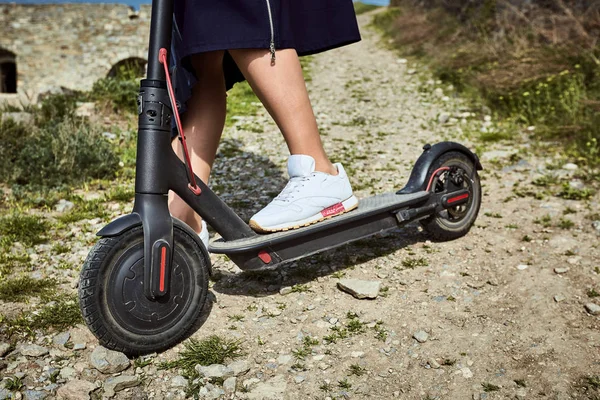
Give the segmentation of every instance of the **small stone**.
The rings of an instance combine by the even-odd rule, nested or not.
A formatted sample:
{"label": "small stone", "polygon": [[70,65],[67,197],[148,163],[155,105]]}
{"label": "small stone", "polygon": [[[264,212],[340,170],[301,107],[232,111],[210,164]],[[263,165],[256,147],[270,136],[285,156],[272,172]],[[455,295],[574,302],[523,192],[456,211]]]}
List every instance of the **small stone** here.
{"label": "small stone", "polygon": [[69,367],[65,367],[60,370],[60,377],[67,380],[74,376],[76,372],[77,371],[73,368]]}
{"label": "small stone", "polygon": [[75,111],[75,115],[78,117],[90,117],[95,114],[95,103],[93,102],[77,102],[77,107]]}
{"label": "small stone", "polygon": [[265,382],[261,382],[256,385],[250,392],[246,394],[246,398],[250,400],[279,399],[283,399],[287,388],[287,383],[285,377],[282,375],[278,375]]}
{"label": "small stone", "polygon": [[103,131],[102,136],[108,140],[115,140],[117,137],[117,135],[113,133],[109,132],[104,132]]}
{"label": "small stone", "polygon": [[104,383],[104,395],[108,397],[112,397],[115,393],[124,389],[129,388],[136,386],[140,383],[139,379],[135,376],[131,375],[122,375],[114,377],[109,377]]}
{"label": "small stone", "polygon": [[438,121],[440,124],[444,124],[448,122],[450,118],[450,114],[445,112],[442,112],[438,117]]}
{"label": "small stone", "polygon": [[9,343],[0,343],[0,357],[2,357],[10,350],[11,346]]}
{"label": "small stone", "polygon": [[564,301],[566,299],[564,295],[560,294],[554,296],[554,301],[558,303]]}
{"label": "small stone", "polygon": [[235,377],[228,377],[223,383],[223,389],[225,393],[226,394],[230,394],[235,393],[236,389],[237,382],[237,378]]}
{"label": "small stone", "polygon": [[582,258],[581,256],[574,256],[576,257],[571,257],[567,259],[567,263],[570,265],[578,265]]}
{"label": "small stone", "polygon": [[400,64],[407,64],[408,62],[408,60],[404,58],[401,58],[397,60],[397,63]]}
{"label": "small stone", "polygon": [[589,303],[585,305],[585,309],[588,310],[586,311],[592,315],[597,316],[595,315],[600,315],[600,306],[596,304],[592,303]]}
{"label": "small stone", "polygon": [[578,169],[578,165],[577,165],[573,163],[568,163],[564,165],[563,164],[562,169],[565,170],[574,171]]}
{"label": "small stone", "polygon": [[290,355],[282,355],[277,358],[277,362],[281,365],[285,365],[291,362],[292,358],[292,356]]}
{"label": "small stone", "polygon": [[557,267],[553,269],[556,274],[564,274],[568,272],[569,270],[569,268],[567,267]]}
{"label": "small stone", "polygon": [[45,399],[48,395],[48,393],[43,391],[33,390],[26,390],[23,392],[23,396],[24,400],[41,400]]}
{"label": "small stone", "polygon": [[49,349],[48,348],[33,344],[25,344],[17,347],[17,351],[21,354],[25,356],[36,357],[40,357],[49,353]]}
{"label": "small stone", "polygon": [[295,383],[298,384],[299,384],[305,381],[306,378],[304,376],[300,375],[296,375],[294,378]]}
{"label": "small stone", "polygon": [[95,389],[95,385],[91,382],[80,380],[69,380],[64,386],[60,387],[57,391],[57,395],[67,400],[80,400],[89,399],[89,393]]}
{"label": "small stone", "polygon": [[70,333],[68,332],[62,332],[57,335],[52,339],[54,344],[59,346],[63,346],[67,343],[70,338]]}
{"label": "small stone", "polygon": [[597,220],[592,222],[592,226],[595,230],[598,235],[600,235],[600,220]]}
{"label": "small stone", "polygon": [[417,70],[416,72],[416,69],[409,69],[407,72],[408,75],[412,75],[416,74]]}
{"label": "small stone", "polygon": [[354,351],[356,352],[351,352],[351,357],[354,358],[361,358],[363,357],[365,353],[361,351]]}
{"label": "small stone", "polygon": [[107,349],[102,346],[97,346],[91,354],[90,359],[92,366],[101,372],[106,374],[110,374],[120,372],[126,369],[130,366],[130,362],[125,354]]}
{"label": "small stone", "polygon": [[75,205],[74,203],[64,199],[62,199],[56,204],[55,209],[56,211],[62,213],[67,212],[73,209]]}
{"label": "small stone", "polygon": [[213,365],[207,366],[196,365],[195,369],[201,376],[209,378],[225,378],[225,379],[229,377],[234,376],[234,371],[230,368],[224,365],[220,364],[211,364]]}
{"label": "small stone", "polygon": [[461,372],[463,377],[467,379],[474,377],[472,372],[469,368],[465,367],[463,368],[461,368],[460,371]]}
{"label": "small stone", "polygon": [[0,387],[0,400],[3,400],[10,399],[12,395],[12,393],[8,390],[4,388]]}
{"label": "small stone", "polygon": [[171,387],[187,387],[188,383],[188,380],[184,377],[180,375],[176,375],[178,376],[174,376],[171,380]]}
{"label": "small stone", "polygon": [[434,369],[438,369],[442,367],[441,366],[435,359],[431,358],[428,361],[429,366]]}
{"label": "small stone", "polygon": [[279,290],[280,295],[287,295],[291,293],[292,293],[292,287],[287,286],[289,287],[284,287]]}
{"label": "small stone", "polygon": [[420,343],[425,343],[428,339],[429,335],[425,331],[421,330],[413,334],[413,338],[419,342]]}
{"label": "small stone", "polygon": [[484,287],[486,283],[484,282],[467,282],[467,286],[474,289],[480,289]]}
{"label": "small stone", "polygon": [[255,384],[260,383],[260,379],[256,378],[251,378],[243,381],[242,386],[246,389],[248,389],[255,385]]}
{"label": "small stone", "polygon": [[381,282],[377,281],[370,281],[354,279],[341,279],[337,284],[338,288],[349,293],[358,299],[374,299],[378,296],[380,288]]}
{"label": "small stone", "polygon": [[244,375],[245,374],[250,370],[250,366],[248,365],[247,361],[243,360],[239,360],[231,363],[226,366],[233,371],[233,375],[236,376]]}
{"label": "small stone", "polygon": [[517,266],[517,269],[520,270],[525,270],[530,266],[523,264],[521,264]]}
{"label": "small stone", "polygon": [[86,344],[84,343],[77,343],[73,345],[73,350],[82,350],[86,349]]}

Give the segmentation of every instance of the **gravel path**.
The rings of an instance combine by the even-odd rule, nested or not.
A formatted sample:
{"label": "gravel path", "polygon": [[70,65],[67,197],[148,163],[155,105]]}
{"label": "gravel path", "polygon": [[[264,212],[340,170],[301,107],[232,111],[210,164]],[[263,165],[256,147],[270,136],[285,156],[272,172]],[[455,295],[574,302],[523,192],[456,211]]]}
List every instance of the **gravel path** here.
{"label": "gravel path", "polygon": [[[328,153],[348,169],[358,197],[398,189],[406,180],[423,144],[452,139],[483,150],[484,203],[476,225],[466,237],[450,243],[431,243],[417,225],[306,259],[267,273],[243,273],[223,256],[212,255],[215,275],[211,288],[214,302],[210,316],[194,337],[200,339],[212,334],[243,340],[246,365],[234,367],[236,379],[200,389],[201,398],[217,398],[227,390],[227,398],[252,399],[468,399],[544,398],[551,399],[592,399],[600,394],[600,321],[588,304],[599,303],[592,290],[600,291],[599,237],[598,194],[585,201],[527,195],[533,180],[554,172],[574,185],[583,185],[572,165],[554,167],[560,158],[535,157],[521,132],[515,132],[515,144],[484,146],[474,138],[473,132],[493,129],[494,123],[476,115],[450,89],[430,79],[426,70],[403,59],[382,45],[380,35],[366,26],[370,15],[361,15],[363,42],[313,57],[309,89]],[[74,351],[52,341],[55,337],[38,337],[36,344],[50,349],[50,356],[37,349],[16,350],[4,376],[22,374],[29,390],[54,397],[58,387],[61,396],[74,399],[99,387],[120,399],[183,399],[185,382],[180,370],[157,370],[158,362],[175,360],[183,345],[149,358],[153,363],[128,367],[118,355],[108,361],[121,376],[118,383],[101,361],[97,342],[82,326],[69,330],[71,343],[86,343],[85,350]],[[238,117],[238,127],[226,131],[212,182],[214,189],[246,219],[284,186],[287,149],[275,126],[263,111],[258,117]],[[375,300],[358,300],[337,287],[343,279],[378,282],[379,294]],[[56,386],[46,389],[50,369],[60,370]],[[95,225],[91,224],[80,253],[85,254]]]}

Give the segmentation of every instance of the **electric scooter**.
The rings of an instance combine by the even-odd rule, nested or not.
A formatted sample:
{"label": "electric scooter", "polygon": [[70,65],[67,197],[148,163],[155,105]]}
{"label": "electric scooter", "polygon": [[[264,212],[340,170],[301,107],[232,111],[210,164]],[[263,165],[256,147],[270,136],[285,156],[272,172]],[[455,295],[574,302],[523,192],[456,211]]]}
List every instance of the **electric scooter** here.
{"label": "electric scooter", "polygon": [[[132,213],[116,219],[98,232],[100,239],[90,252],[81,271],[79,289],[80,307],[87,325],[103,346],[132,356],[161,351],[176,345],[196,331],[204,321],[211,265],[208,252],[226,255],[244,271],[270,269],[281,264],[327,250],[417,221],[435,240],[451,240],[464,236],[476,220],[482,197],[478,172],[482,167],[477,156],[463,145],[451,141],[425,146],[413,169],[406,185],[398,191],[361,199],[357,209],[310,226],[288,231],[266,234],[257,234],[193,173],[169,75],[167,50],[171,45],[173,0],[153,0],[147,76],[141,83],[138,98],[139,115],[134,206]],[[169,214],[167,199],[168,190],[175,192],[222,236],[205,248],[195,231]],[[180,160],[171,148],[172,121],[177,126],[184,149],[184,161]]]}

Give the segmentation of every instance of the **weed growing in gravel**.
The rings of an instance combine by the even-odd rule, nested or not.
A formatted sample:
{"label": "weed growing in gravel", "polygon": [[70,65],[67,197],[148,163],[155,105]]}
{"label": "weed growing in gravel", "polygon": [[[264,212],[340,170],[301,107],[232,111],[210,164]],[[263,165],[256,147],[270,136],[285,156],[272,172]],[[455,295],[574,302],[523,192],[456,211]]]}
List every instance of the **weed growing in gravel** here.
{"label": "weed growing in gravel", "polygon": [[587,291],[587,296],[591,298],[600,297],[600,293],[598,292],[593,288]]}
{"label": "weed growing in gravel", "polygon": [[244,315],[239,314],[235,314],[233,315],[229,315],[228,317],[230,321],[239,322],[244,320]]}
{"label": "weed growing in gravel", "polygon": [[540,218],[535,219],[534,222],[534,223],[539,224],[546,228],[548,228],[552,226],[552,217],[548,214],[546,214],[546,215]]}
{"label": "weed growing in gravel", "polygon": [[361,376],[365,374],[366,372],[366,368],[363,367],[358,364],[353,364],[349,366],[349,370],[350,374],[357,376]]}
{"label": "weed growing in gravel", "polygon": [[338,385],[341,389],[348,390],[352,387],[352,384],[347,380],[349,379],[345,378],[342,380],[338,381]]}
{"label": "weed growing in gravel", "polygon": [[134,367],[137,368],[142,368],[151,364],[152,364],[152,359],[150,358],[146,358],[142,356],[137,358],[134,361]]}
{"label": "weed growing in gravel", "polygon": [[0,251],[0,280],[12,274],[14,270],[19,269],[23,269],[29,266],[30,261],[30,257],[26,254],[17,255],[9,253],[4,251]]}
{"label": "weed growing in gravel", "polygon": [[574,214],[578,212],[574,209],[570,207],[566,207],[564,211],[563,209],[563,215],[565,215]]}
{"label": "weed growing in gravel", "polygon": [[501,388],[498,386],[490,383],[484,382],[486,383],[482,383],[482,385],[484,392],[490,392],[497,391]]}
{"label": "weed growing in gravel", "polygon": [[177,360],[161,363],[158,368],[162,369],[181,368],[187,374],[191,376],[195,373],[194,368],[197,364],[207,366],[213,364],[222,364],[228,360],[234,360],[245,355],[242,349],[242,342],[239,340],[228,339],[222,338],[216,335],[213,335],[201,340],[191,339],[184,344],[184,350],[181,351]]}
{"label": "weed growing in gravel", "polygon": [[9,337],[15,334],[32,337],[34,336],[36,330],[46,331],[50,329],[61,330],[71,327],[83,321],[78,303],[73,299],[60,299],[53,304],[46,306],[36,313],[28,312],[22,313],[18,316],[10,319],[0,314],[0,324],[6,325],[6,332]]}
{"label": "weed growing in gravel", "polygon": [[310,287],[308,285],[302,284],[296,284],[291,289],[293,293],[299,293],[308,292],[310,291]]}
{"label": "weed growing in gravel", "polygon": [[484,215],[488,217],[500,219],[504,217],[501,214],[497,213],[486,212]]}
{"label": "weed growing in gravel", "polygon": [[408,258],[403,260],[401,265],[405,268],[413,269],[417,267],[425,267],[429,265],[429,264],[428,260],[422,257],[420,258]]}
{"label": "weed growing in gravel", "polygon": [[7,390],[16,392],[20,390],[24,385],[21,378],[17,377],[12,377],[14,378],[9,378],[4,381],[4,386]]}
{"label": "weed growing in gravel", "polygon": [[328,382],[323,382],[319,387],[320,390],[325,392],[329,392],[333,390],[333,386]]}
{"label": "weed growing in gravel", "polygon": [[456,359],[452,359],[446,358],[441,361],[440,365],[445,366],[454,366],[457,361]]}
{"label": "weed growing in gravel", "polygon": [[526,382],[524,379],[515,379],[514,381],[517,386],[522,387],[527,387]]}
{"label": "weed growing in gravel", "polygon": [[556,196],[566,199],[573,200],[587,200],[594,194],[593,190],[587,188],[581,189],[572,188],[568,183],[564,183],[560,192],[557,193]]}
{"label": "weed growing in gravel", "polygon": [[559,222],[558,227],[562,229],[570,229],[575,226],[575,223],[571,220],[567,218],[561,218]]}
{"label": "weed growing in gravel", "polygon": [[98,199],[86,201],[79,198],[75,200],[76,204],[74,208],[69,212],[58,217],[58,220],[63,223],[68,224],[83,220],[97,218],[105,218],[107,214],[106,208],[102,200]]}
{"label": "weed growing in gravel", "polygon": [[533,239],[528,235],[524,235],[521,240],[525,242],[531,242]]}
{"label": "weed growing in gravel", "polygon": [[375,337],[375,338],[381,341],[385,342],[388,336],[388,332],[383,328],[383,321],[377,321],[376,325],[372,329],[376,332]]}
{"label": "weed growing in gravel", "polygon": [[120,186],[115,188],[108,191],[105,196],[106,200],[108,201],[129,202],[134,198],[135,194],[135,190],[127,187]]}
{"label": "weed growing in gravel", "polygon": [[0,218],[0,236],[2,236],[1,240],[3,245],[9,244],[13,242],[19,242],[26,246],[31,246],[43,242],[45,239],[45,234],[49,228],[49,223],[42,217],[34,215],[28,215],[16,213]]}
{"label": "weed growing in gravel", "polygon": [[37,280],[27,276],[17,277],[0,283],[0,300],[13,302],[20,301],[32,296],[39,296],[46,297],[52,293],[58,283],[53,279],[43,279]]}
{"label": "weed growing in gravel", "polygon": [[52,250],[55,254],[62,254],[67,253],[71,251],[71,248],[67,245],[61,243],[57,243],[53,245]]}

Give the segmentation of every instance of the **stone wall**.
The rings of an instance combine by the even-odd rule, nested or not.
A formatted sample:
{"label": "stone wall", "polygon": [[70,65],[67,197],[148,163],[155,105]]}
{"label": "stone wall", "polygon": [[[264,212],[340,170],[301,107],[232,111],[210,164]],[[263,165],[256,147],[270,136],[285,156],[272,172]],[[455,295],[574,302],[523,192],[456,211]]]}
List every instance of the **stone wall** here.
{"label": "stone wall", "polygon": [[138,12],[125,5],[102,4],[27,5],[0,4],[0,52],[3,56],[1,62],[6,63],[12,52],[15,56],[17,75],[17,94],[0,93],[0,101],[23,102],[35,101],[39,94],[56,90],[62,87],[77,90],[89,90],[95,81],[106,76],[113,66],[129,58],[147,58],[150,17],[150,6],[143,6]]}

